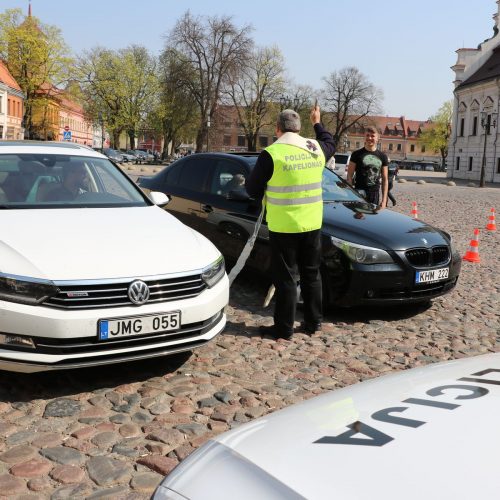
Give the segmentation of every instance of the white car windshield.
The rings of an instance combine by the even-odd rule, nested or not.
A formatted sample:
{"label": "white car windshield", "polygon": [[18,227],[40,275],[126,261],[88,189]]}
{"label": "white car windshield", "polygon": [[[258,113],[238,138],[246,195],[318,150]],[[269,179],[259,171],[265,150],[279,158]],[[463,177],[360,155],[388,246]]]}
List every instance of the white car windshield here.
{"label": "white car windshield", "polygon": [[107,159],[89,157],[54,154],[21,154],[0,154],[0,204],[2,208],[54,208],[138,206],[145,206],[149,204],[135,185],[120,170]]}
{"label": "white car windshield", "polygon": [[322,186],[323,192],[322,194],[324,202],[354,202],[352,201],[362,202],[366,201],[359,195],[359,193],[349,186],[346,181],[341,178],[336,174],[332,172],[328,169],[324,167],[323,172]]}

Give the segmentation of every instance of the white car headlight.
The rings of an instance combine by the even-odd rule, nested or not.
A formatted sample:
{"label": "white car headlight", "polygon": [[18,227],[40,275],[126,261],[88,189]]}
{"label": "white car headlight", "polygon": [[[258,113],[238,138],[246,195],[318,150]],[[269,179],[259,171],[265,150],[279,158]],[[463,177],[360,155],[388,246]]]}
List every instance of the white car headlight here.
{"label": "white car headlight", "polygon": [[332,243],[346,254],[351,261],[363,264],[372,264],[393,263],[393,260],[389,253],[384,250],[357,244],[331,236]]}
{"label": "white car headlight", "polygon": [[222,254],[216,261],[209,266],[204,269],[201,276],[203,280],[209,288],[213,287],[223,277],[225,273],[225,263]]}
{"label": "white car headlight", "polygon": [[59,290],[57,286],[52,281],[27,277],[17,276],[12,276],[0,274],[0,300],[4,300],[14,302],[32,305],[36,305],[42,302],[49,297],[57,294]]}

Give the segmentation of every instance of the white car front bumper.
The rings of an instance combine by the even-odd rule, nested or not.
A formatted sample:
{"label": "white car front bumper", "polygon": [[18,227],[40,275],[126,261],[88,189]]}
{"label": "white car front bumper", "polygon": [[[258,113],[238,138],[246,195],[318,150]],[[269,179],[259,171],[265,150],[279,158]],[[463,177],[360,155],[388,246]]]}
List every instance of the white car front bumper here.
{"label": "white car front bumper", "polygon": [[[228,302],[229,288],[227,275],[212,288],[205,289],[199,296],[180,300],[148,304],[139,307],[131,306],[96,309],[70,310],[26,305],[0,300],[0,334],[15,335],[32,338],[36,348],[10,346],[6,348],[0,344],[0,369],[29,373],[48,370],[74,368],[129,361],[160,356],[191,350],[208,342],[225,328],[226,317],[223,311]],[[177,331],[125,337],[116,340],[98,341],[98,320],[103,319],[121,318],[131,316],[165,313],[172,311],[181,311],[181,328]]]}

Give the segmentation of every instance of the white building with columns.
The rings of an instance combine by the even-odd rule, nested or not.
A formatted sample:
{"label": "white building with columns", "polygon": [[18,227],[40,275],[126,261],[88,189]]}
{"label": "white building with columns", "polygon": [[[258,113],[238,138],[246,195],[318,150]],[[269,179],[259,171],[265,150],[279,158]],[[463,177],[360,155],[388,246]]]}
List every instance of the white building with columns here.
{"label": "white building with columns", "polygon": [[500,183],[499,101],[500,97],[500,0],[497,0],[497,13],[493,15],[494,24],[492,37],[479,44],[477,48],[462,48],[457,50],[457,63],[450,68],[455,72],[454,104],[452,122],[452,132],[450,138],[447,165],[447,176],[451,178],[464,179],[476,182]]}

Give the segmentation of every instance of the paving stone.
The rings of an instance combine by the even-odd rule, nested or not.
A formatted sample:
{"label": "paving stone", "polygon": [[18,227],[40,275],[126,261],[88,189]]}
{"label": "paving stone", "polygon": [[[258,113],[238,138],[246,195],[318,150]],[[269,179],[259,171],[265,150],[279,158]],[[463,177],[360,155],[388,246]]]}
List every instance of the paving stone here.
{"label": "paving stone", "polygon": [[2,474],[0,477],[0,491],[2,495],[6,495],[8,497],[14,495],[19,494],[26,491],[25,483],[22,479],[14,477],[9,474]]}
{"label": "paving stone", "polygon": [[146,437],[146,439],[157,441],[167,444],[173,447],[175,447],[182,443],[185,439],[184,434],[178,430],[174,429],[160,429],[149,433]]}
{"label": "paving stone", "polygon": [[193,423],[189,424],[181,424],[176,426],[175,428],[188,436],[198,436],[203,434],[207,432],[207,429],[205,425],[204,425]]}
{"label": "paving stone", "polygon": [[162,475],[151,472],[146,472],[135,475],[132,479],[130,485],[132,488],[134,490],[146,493],[152,493],[163,479]]}
{"label": "paving stone", "polygon": [[93,489],[92,485],[87,482],[83,482],[75,485],[63,486],[55,490],[53,494],[51,495],[50,500],[67,500],[88,498]]}
{"label": "paving stone", "polygon": [[87,464],[87,469],[89,476],[94,482],[100,486],[109,486],[130,480],[130,476],[132,468],[130,464],[115,459],[104,457],[92,457]]}
{"label": "paving stone", "polygon": [[172,458],[167,457],[158,455],[151,455],[139,458],[137,461],[138,464],[144,465],[154,471],[160,474],[165,475],[175,468],[178,463],[178,461]]}
{"label": "paving stone", "polygon": [[129,437],[133,437],[138,436],[142,434],[141,430],[139,426],[134,424],[125,424],[119,427],[119,431],[120,435],[127,438]]}
{"label": "paving stone", "polygon": [[85,472],[79,467],[71,465],[56,465],[50,473],[50,477],[56,481],[63,484],[74,484],[79,483],[83,480],[85,476]]}
{"label": "paving stone", "polygon": [[46,405],[43,417],[66,417],[73,416],[80,412],[81,406],[79,403],[71,399],[65,398],[60,398],[50,402]]}
{"label": "paving stone", "polygon": [[60,446],[61,447],[54,447],[42,449],[40,452],[41,455],[48,459],[61,464],[70,465],[82,465],[85,461],[85,456],[80,452],[72,448]]}
{"label": "paving stone", "polygon": [[131,415],[131,421],[140,425],[150,422],[154,418],[145,413],[141,412],[137,412]]}
{"label": "paving stone", "polygon": [[50,462],[37,459],[30,459],[30,460],[23,462],[17,464],[12,467],[10,471],[13,476],[26,478],[30,478],[39,477],[47,474],[51,470],[53,466]]}
{"label": "paving stone", "polygon": [[113,415],[109,418],[110,422],[117,424],[122,424],[126,423],[130,421],[130,417],[126,415],[120,414],[115,414],[117,415]]}
{"label": "paving stone", "polygon": [[46,477],[40,477],[38,478],[33,478],[28,481],[27,486],[30,491],[39,492],[47,491],[52,489],[52,486],[50,480]]}
{"label": "paving stone", "polygon": [[91,440],[92,443],[98,447],[104,449],[109,447],[113,445],[121,439],[120,435],[115,432],[106,431],[95,435]]}
{"label": "paving stone", "polygon": [[13,425],[14,424],[4,422],[0,422],[0,436],[7,437],[11,435],[17,431],[18,430],[17,426]]}
{"label": "paving stone", "polygon": [[114,500],[118,498],[125,498],[129,500],[129,496],[127,494],[126,498],[124,495],[126,495],[128,490],[126,486],[115,486],[115,487],[103,489],[96,491],[87,497],[86,496],[86,500],[97,500],[95,499],[104,500]]}
{"label": "paving stone", "polygon": [[31,441],[32,446],[39,448],[52,447],[59,445],[62,441],[62,436],[58,433],[51,433],[44,432],[40,433],[37,433],[35,439]]}
{"label": "paving stone", "polygon": [[0,460],[7,463],[12,464],[23,462],[32,458],[36,455],[37,451],[36,449],[30,446],[23,445],[19,445],[11,448],[7,451],[1,454],[0,455]]}

